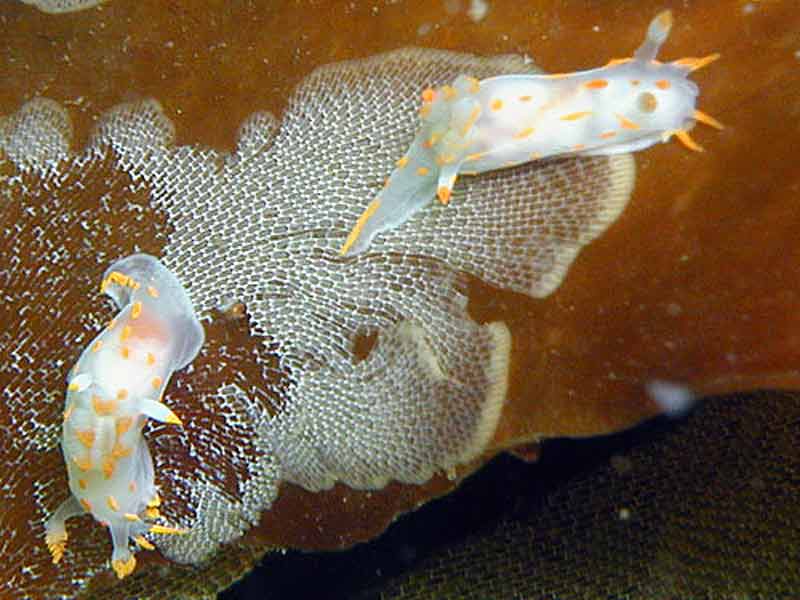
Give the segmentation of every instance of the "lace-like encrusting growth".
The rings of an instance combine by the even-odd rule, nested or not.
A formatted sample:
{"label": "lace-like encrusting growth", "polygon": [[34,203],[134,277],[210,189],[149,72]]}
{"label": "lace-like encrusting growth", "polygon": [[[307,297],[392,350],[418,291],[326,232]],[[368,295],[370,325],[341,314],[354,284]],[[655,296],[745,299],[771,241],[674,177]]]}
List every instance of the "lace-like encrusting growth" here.
{"label": "lace-like encrusting growth", "polygon": [[[505,396],[511,336],[505,324],[477,324],[466,313],[465,285],[470,276],[541,298],[557,288],[577,252],[606,228],[626,205],[633,182],[632,160],[628,156],[562,159],[459,181],[448,207],[433,206],[377,240],[366,254],[348,259],[337,254],[349,230],[415,134],[419,91],[468,71],[478,77],[528,69],[520,58],[481,59],[447,52],[411,49],[323,68],[311,74],[294,94],[280,123],[268,114],[255,114],[242,126],[237,151],[228,157],[208,149],[174,146],[173,127],[154,100],[121,106],[103,115],[86,151],[71,156],[63,111],[48,101],[34,101],[0,124],[0,148],[21,173],[2,186],[23,185],[45,207],[49,193],[87,169],[98,169],[98,177],[129,182],[101,196],[72,194],[73,201],[86,208],[87,227],[106,231],[86,245],[78,233],[66,239],[54,225],[43,228],[60,254],[58,265],[47,265],[66,281],[69,268],[83,270],[74,282],[87,297],[94,293],[95,272],[124,254],[142,250],[155,254],[183,283],[200,318],[242,304],[246,311],[253,350],[236,350],[222,331],[206,326],[207,342],[188,373],[175,377],[180,400],[169,403],[187,426],[181,431],[154,429],[151,446],[159,491],[170,511],[170,522],[189,530],[188,535],[158,541],[160,549],[176,561],[197,562],[243,533],[274,500],[281,479],[318,491],[339,482],[361,488],[379,487],[392,479],[415,484],[481,455],[493,434]],[[127,235],[125,229],[103,228],[108,206],[128,207],[126,194],[147,194],[130,231],[146,238],[121,252],[103,245]],[[64,495],[55,484],[39,496],[34,520],[44,521]],[[46,310],[54,298],[34,289],[25,297],[35,310]],[[365,357],[353,345],[364,337],[377,340]],[[11,418],[31,396],[22,394],[6,407]],[[50,451],[54,451],[56,424],[41,435]],[[41,348],[30,356],[33,362],[47,361],[49,348]],[[35,381],[26,381],[19,389],[35,389]],[[47,419],[58,418],[48,403]],[[56,393],[47,402],[62,403]]]}

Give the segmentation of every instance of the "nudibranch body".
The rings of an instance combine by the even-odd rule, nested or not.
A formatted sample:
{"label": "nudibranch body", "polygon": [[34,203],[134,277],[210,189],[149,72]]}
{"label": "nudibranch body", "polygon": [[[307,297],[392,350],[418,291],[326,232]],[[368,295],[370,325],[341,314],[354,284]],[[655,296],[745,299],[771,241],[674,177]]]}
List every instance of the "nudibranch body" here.
{"label": "nudibranch body", "polygon": [[699,89],[686,75],[719,58],[716,54],[701,58],[684,58],[668,63],[658,62],[656,57],[671,28],[672,14],[666,10],[651,22],[644,42],[631,58],[613,60],[601,68],[567,74],[541,75],[502,75],[481,81],[461,74],[451,85],[423,91],[421,114],[422,126],[406,155],[399,159],[386,187],[368,206],[352,230],[341,250],[342,254],[351,255],[364,252],[376,234],[400,226],[436,196],[446,205],[458,173],[473,175],[550,157],[568,155],[602,155],[637,151],[676,136],[692,150],[703,150],[689,136],[688,131],[697,120],[721,129],[717,120],[694,108]]}
{"label": "nudibranch body", "polygon": [[137,253],[116,262],[104,274],[101,290],[110,296],[121,310],[83,352],[68,377],[61,445],[67,468],[71,496],[62,503],[46,524],[46,542],[56,563],[62,558],[67,539],[65,520],[87,512],[110,530],[113,545],[112,566],[119,578],[133,572],[136,562],[129,548],[129,538],[145,549],[153,549],[144,533],[182,533],[176,529],[151,523],[158,515],[159,498],[155,487],[153,463],[141,430],[149,417],[163,422],[181,424],[180,419],[160,401],[172,372],[185,366],[193,360],[204,341],[204,331],[195,314],[187,294],[175,276],[154,257]]}

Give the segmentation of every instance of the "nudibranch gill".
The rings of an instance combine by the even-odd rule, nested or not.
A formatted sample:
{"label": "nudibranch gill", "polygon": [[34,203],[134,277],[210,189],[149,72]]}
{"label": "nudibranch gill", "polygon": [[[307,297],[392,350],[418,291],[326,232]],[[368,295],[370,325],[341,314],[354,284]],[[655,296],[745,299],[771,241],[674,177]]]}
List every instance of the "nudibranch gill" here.
{"label": "nudibranch gill", "polygon": [[61,504],[46,524],[46,542],[55,564],[62,558],[67,540],[66,519],[87,512],[110,530],[113,546],[112,567],[120,579],[135,569],[136,560],[129,548],[129,538],[145,549],[154,549],[144,533],[166,534],[181,533],[179,529],[156,524],[160,500],[156,490],[153,463],[141,430],[149,417],[163,422],[181,425],[181,420],[160,400],[172,373],[188,365],[196,356],[204,341],[204,330],[197,318],[187,294],[175,276],[154,257],[144,254],[135,254],[115,262],[104,274],[101,290],[111,297],[121,310],[83,352],[68,377],[61,445],[66,465],[71,496]]}
{"label": "nudibranch gill", "polygon": [[407,153],[399,159],[383,191],[366,207],[339,252],[344,255],[353,255],[366,251],[375,235],[400,226],[436,196],[444,204],[448,203],[458,174],[473,175],[551,157],[569,155],[603,155],[633,152],[670,139],[674,135],[691,150],[703,151],[687,132],[698,121],[722,129],[720,122],[695,108],[698,87],[687,75],[719,58],[718,53],[700,58],[682,58],[666,64],[656,60],[657,53],[668,36],[672,23],[671,11],[663,11],[650,23],[644,42],[630,58],[612,60],[604,67],[574,73],[543,75],[516,74],[496,76],[481,81],[462,74],[451,84],[422,92],[421,127]]}

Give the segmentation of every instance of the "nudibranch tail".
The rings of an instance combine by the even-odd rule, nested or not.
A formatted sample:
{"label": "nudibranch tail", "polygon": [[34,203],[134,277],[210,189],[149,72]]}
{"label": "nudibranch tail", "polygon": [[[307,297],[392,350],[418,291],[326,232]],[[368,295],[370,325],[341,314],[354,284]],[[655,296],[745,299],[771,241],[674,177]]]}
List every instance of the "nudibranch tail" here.
{"label": "nudibranch tail", "polygon": [[363,228],[381,204],[381,200],[378,198],[371,202],[359,218],[356,224],[348,236],[340,251],[341,255],[346,255],[351,249],[361,235]]}
{"label": "nudibranch tail", "polygon": [[692,150],[703,150],[687,133],[696,121],[721,129],[719,121],[694,108],[699,88],[686,76],[719,58],[718,54],[663,63],[657,60],[657,54],[669,35],[673,21],[671,11],[661,12],[650,24],[643,42],[630,58],[612,60],[604,67],[580,72],[551,75],[503,75],[480,81],[462,74],[450,85],[427,89],[422,93],[421,126],[411,146],[392,174],[387,185],[364,211],[339,252],[345,256],[363,252],[377,234],[400,226],[437,196],[442,205],[450,202],[458,175],[484,173],[554,156],[577,155],[607,155],[638,151],[674,136]]}
{"label": "nudibranch tail", "polygon": [[113,298],[120,311],[104,330],[88,345],[69,374],[62,429],[62,446],[71,494],[47,521],[45,541],[56,564],[63,556],[67,542],[66,519],[88,512],[109,529],[113,546],[111,565],[118,577],[123,578],[135,569],[136,560],[130,548],[131,539],[143,550],[154,547],[143,535],[185,533],[178,529],[153,523],[160,515],[157,508],[161,501],[156,491],[154,466],[142,430],[148,418],[180,426],[181,420],[161,400],[172,373],[192,361],[204,342],[204,332],[185,291],[174,275],[152,256],[136,254],[116,262],[103,277],[101,290]]}

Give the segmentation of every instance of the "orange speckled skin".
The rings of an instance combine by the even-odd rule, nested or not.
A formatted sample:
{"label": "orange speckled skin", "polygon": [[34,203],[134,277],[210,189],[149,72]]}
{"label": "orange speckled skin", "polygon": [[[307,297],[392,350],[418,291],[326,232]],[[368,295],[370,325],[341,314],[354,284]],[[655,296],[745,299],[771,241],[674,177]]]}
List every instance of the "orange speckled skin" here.
{"label": "orange speckled skin", "polygon": [[204,331],[181,284],[157,259],[149,255],[137,254],[120,259],[108,268],[101,287],[122,309],[89,344],[70,373],[67,389],[61,441],[71,494],[46,526],[47,544],[59,547],[53,554],[55,562],[60,561],[66,539],[64,521],[82,509],[108,528],[113,542],[112,565],[120,578],[130,573],[136,563],[129,550],[129,541],[151,530],[150,524],[144,521],[147,507],[158,505],[152,460],[142,430],[148,418],[176,424],[181,422],[160,400],[174,370],[185,367],[195,356],[204,342]]}
{"label": "orange speckled skin", "polygon": [[480,81],[462,73],[452,83],[436,90],[429,88],[422,93],[421,123],[415,139],[386,182],[386,187],[362,214],[341,250],[345,256],[363,253],[377,234],[398,227],[429,204],[435,190],[441,202],[447,204],[458,175],[484,173],[557,156],[618,154],[642,150],[676,136],[692,149],[702,150],[687,134],[697,118],[721,126],[695,109],[698,86],[686,77],[704,62],[714,61],[715,54],[703,60],[684,59],[665,64],[656,60],[659,49],[668,36],[672,21],[671,13],[665,10],[650,23],[645,40],[630,59],[614,60],[604,66],[584,71],[549,75],[520,73],[496,76]]}

